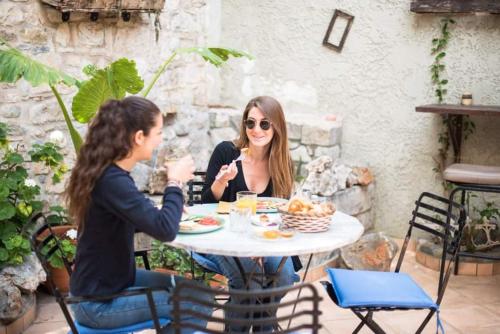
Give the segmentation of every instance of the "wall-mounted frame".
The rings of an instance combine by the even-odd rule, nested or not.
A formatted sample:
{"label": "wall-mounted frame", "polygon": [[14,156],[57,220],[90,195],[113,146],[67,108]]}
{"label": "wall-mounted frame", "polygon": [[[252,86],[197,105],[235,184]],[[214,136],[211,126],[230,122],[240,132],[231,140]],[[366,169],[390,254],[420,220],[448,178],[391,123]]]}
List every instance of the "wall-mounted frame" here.
{"label": "wall-mounted frame", "polygon": [[348,34],[351,28],[354,18],[354,16],[340,10],[335,9],[333,16],[331,20],[328,28],[323,40],[323,45],[336,51],[341,52]]}

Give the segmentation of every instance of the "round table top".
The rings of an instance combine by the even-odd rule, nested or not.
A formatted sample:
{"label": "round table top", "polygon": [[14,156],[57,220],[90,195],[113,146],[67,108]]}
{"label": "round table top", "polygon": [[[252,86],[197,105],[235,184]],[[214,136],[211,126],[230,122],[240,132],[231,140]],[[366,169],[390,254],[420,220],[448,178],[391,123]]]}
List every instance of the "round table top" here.
{"label": "round table top", "polygon": [[[268,240],[257,237],[254,232],[236,233],[229,230],[229,215],[218,215],[225,219],[225,226],[221,229],[213,232],[200,234],[179,234],[174,241],[167,243],[173,246],[200,253],[229,256],[246,257],[291,256],[330,251],[356,242],[363,235],[364,228],[358,219],[338,211],[332,216],[332,223],[328,231],[317,233],[296,233],[294,237],[289,239],[283,238]],[[217,204],[203,204],[193,206],[188,208],[189,214],[215,214]]]}

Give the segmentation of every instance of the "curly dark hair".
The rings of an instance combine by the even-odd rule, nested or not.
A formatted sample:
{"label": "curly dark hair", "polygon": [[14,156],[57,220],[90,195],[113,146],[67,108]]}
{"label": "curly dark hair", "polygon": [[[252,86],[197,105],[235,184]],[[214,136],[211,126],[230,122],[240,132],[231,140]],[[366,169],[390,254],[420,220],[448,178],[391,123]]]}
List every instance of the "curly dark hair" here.
{"label": "curly dark hair", "polygon": [[78,224],[79,229],[83,228],[83,221],[91,199],[91,193],[97,180],[109,165],[128,156],[133,148],[133,138],[136,132],[142,130],[146,136],[155,124],[157,116],[161,113],[159,109],[153,102],[141,97],[132,96],[119,100],[110,100],[101,106],[95,118],[91,121],[85,141],[78,153],[77,160],[70,177],[65,196],[71,218]]}

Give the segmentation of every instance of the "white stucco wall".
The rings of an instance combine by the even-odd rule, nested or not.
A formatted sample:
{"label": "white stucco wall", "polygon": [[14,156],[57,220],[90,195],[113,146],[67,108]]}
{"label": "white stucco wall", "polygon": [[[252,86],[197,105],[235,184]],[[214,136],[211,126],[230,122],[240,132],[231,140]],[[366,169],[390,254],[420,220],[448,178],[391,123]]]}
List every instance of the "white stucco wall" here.
{"label": "white stucco wall", "polygon": [[[415,113],[415,106],[436,102],[430,80],[429,67],[433,60],[430,55],[431,39],[438,36],[441,16],[413,14],[409,10],[409,1],[394,0],[282,1],[263,0],[259,1],[228,0],[222,2],[222,17],[221,44],[249,51],[257,59],[252,63],[241,61],[239,65],[226,68],[222,75],[222,101],[242,108],[251,97],[262,94],[273,95],[283,103],[286,113],[298,111],[310,113],[312,118],[331,113],[343,117],[342,159],[370,166],[376,175],[376,229],[386,231],[395,236],[401,236],[407,225],[413,202],[421,191],[443,192],[434,170],[433,156],[438,153],[438,137],[441,121],[437,115]],[[446,58],[448,85],[447,103],[457,103],[463,91],[472,91],[475,103],[500,105],[500,16],[456,15],[457,25],[453,30]],[[464,144],[463,160],[500,165],[500,117],[474,117],[478,131]],[[338,53],[322,46],[322,40],[335,8],[349,12],[356,17],[343,50]]]}

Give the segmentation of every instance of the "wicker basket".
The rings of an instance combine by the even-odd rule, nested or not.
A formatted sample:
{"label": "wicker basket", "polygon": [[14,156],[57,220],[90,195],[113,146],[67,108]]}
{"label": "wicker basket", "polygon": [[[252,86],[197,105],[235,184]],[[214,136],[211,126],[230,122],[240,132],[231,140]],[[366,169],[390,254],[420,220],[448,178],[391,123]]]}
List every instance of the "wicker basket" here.
{"label": "wicker basket", "polygon": [[332,221],[333,214],[315,215],[304,213],[290,213],[279,208],[278,207],[278,211],[281,217],[283,226],[288,228],[292,228],[296,230],[301,232],[310,233],[323,232],[328,230]]}

